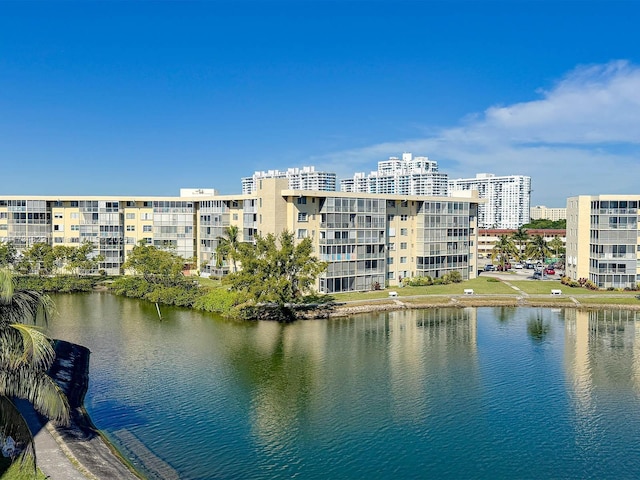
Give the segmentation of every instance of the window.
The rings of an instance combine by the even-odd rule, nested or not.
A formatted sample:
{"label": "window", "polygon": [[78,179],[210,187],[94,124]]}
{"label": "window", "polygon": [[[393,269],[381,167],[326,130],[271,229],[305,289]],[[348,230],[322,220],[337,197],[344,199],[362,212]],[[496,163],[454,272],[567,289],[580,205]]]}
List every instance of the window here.
{"label": "window", "polygon": [[62,231],[64,230],[64,226],[62,225],[54,225],[54,231]]}
{"label": "window", "polygon": [[55,213],[54,216],[55,219],[61,219],[63,218],[63,214],[61,213]]}
{"label": "window", "polygon": [[392,265],[394,262],[394,258],[392,257],[388,257],[387,260],[387,265]]}
{"label": "window", "polygon": [[407,257],[400,257],[400,263],[403,264],[407,263]]}
{"label": "window", "polygon": [[408,232],[408,229],[406,228],[401,228],[400,231],[400,235],[403,236],[407,236]]}
{"label": "window", "polygon": [[404,214],[402,215],[401,216],[401,221],[407,221],[408,219],[408,215]]}
{"label": "window", "polygon": [[152,238],[146,237],[144,238],[143,239],[147,245],[149,245],[153,244],[153,242]]}
{"label": "window", "polygon": [[391,222],[394,220],[394,215],[390,214],[389,216],[388,214],[388,221]]}
{"label": "window", "polygon": [[74,212],[70,214],[70,218],[73,219],[77,219],[79,218],[79,214],[76,212]]}
{"label": "window", "polygon": [[59,243],[63,243],[63,237],[54,237],[54,243],[61,244]]}
{"label": "window", "polygon": [[126,227],[126,231],[133,232],[131,231],[135,231],[135,225],[127,225]]}
{"label": "window", "polygon": [[400,249],[407,249],[407,242],[401,242],[400,245]]}
{"label": "window", "polygon": [[126,215],[126,219],[131,220],[131,219],[135,219],[135,213],[127,213]]}
{"label": "window", "polygon": [[395,250],[395,243],[389,243],[388,245],[388,249],[391,251]]}
{"label": "window", "polygon": [[71,231],[79,231],[80,229],[79,230],[79,225],[75,224],[77,225],[71,225],[70,227]]}
{"label": "window", "polygon": [[236,221],[238,220],[238,215],[239,214],[235,213],[233,215],[233,220]]}
{"label": "window", "polygon": [[308,234],[307,229],[298,229],[297,236],[298,239],[302,239],[307,238]]}
{"label": "window", "polygon": [[297,199],[297,203],[298,205],[302,205],[307,203],[307,201],[306,197],[298,197]]}
{"label": "window", "polygon": [[6,212],[0,212],[0,219],[4,219],[8,218],[8,213]]}
{"label": "window", "polygon": [[143,228],[143,232],[152,232],[152,226],[150,225],[144,225]]}
{"label": "window", "polygon": [[298,215],[298,222],[307,222],[307,213],[305,212],[299,212]]}

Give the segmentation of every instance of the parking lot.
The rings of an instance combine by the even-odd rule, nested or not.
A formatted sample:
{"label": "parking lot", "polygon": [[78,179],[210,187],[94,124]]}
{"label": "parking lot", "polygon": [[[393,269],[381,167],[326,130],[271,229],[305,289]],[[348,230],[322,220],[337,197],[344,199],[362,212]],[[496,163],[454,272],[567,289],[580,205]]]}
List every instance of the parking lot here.
{"label": "parking lot", "polygon": [[478,266],[480,276],[489,276],[506,280],[559,280],[563,277],[563,272],[555,269],[555,274],[551,275],[543,274],[536,278],[534,274],[537,270],[542,272],[542,268],[531,269],[521,268],[523,269],[512,268],[505,272],[493,270],[494,271],[485,271],[485,266],[490,263],[485,259],[483,263]]}

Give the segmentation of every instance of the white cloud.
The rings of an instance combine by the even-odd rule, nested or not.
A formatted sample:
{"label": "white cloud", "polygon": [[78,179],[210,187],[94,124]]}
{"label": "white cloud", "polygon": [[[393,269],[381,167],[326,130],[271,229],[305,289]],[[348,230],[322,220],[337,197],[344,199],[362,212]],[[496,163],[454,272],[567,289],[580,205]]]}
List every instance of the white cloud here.
{"label": "white cloud", "polygon": [[601,65],[579,66],[564,77],[551,90],[538,92],[540,99],[506,106],[493,106],[456,127],[443,129],[428,137],[398,142],[389,142],[315,158],[313,163],[327,170],[336,171],[341,178],[352,176],[354,172],[376,170],[378,161],[405,152],[428,156],[439,162],[440,170],[449,174],[450,178],[470,177],[483,171],[499,175],[518,174],[531,176],[533,186],[532,203],[561,207],[569,195],[609,193],[640,193],[640,81],[640,68],[625,61],[615,61]]}

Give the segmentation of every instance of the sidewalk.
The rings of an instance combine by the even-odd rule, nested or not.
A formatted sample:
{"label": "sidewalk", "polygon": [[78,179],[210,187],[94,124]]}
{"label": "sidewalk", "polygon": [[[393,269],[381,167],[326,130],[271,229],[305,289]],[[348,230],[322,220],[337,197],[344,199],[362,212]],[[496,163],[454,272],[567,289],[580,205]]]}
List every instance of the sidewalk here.
{"label": "sidewalk", "polygon": [[82,428],[74,421],[72,426],[63,428],[55,427],[50,423],[43,424],[41,419],[27,402],[21,402],[19,408],[28,423],[31,430],[34,435],[37,465],[50,480],[107,480],[120,479],[140,480],[120,460],[110,449],[100,436],[95,433]]}

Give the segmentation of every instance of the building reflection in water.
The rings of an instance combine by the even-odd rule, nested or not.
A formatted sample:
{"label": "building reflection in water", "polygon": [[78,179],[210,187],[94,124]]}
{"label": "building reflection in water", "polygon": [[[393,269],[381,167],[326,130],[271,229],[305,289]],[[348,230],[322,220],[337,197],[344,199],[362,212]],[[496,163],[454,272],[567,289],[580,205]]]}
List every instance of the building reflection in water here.
{"label": "building reflection in water", "polygon": [[[600,425],[598,411],[602,411],[604,399],[613,399],[612,404],[616,405],[615,398],[627,395],[637,396],[640,392],[640,318],[637,312],[625,310],[609,310],[587,311],[575,309],[565,309],[565,369],[568,382],[571,387],[570,393],[574,406],[578,442],[582,442],[585,449],[598,448],[598,439],[606,425]],[[629,392],[629,381],[631,377],[633,392]]]}
{"label": "building reflection in water", "polygon": [[[364,315],[343,319],[299,322],[289,325],[262,322],[234,341],[245,344],[233,346],[235,368],[240,370],[237,376],[252,393],[251,413],[254,435],[263,448],[276,454],[293,439],[316,434],[312,425],[332,417],[336,423],[335,429],[345,432],[362,430],[363,416],[372,431],[387,428],[391,417],[395,424],[410,424],[429,415],[429,409],[438,404],[430,399],[432,395],[443,395],[452,388],[452,378],[464,378],[465,383],[472,382],[477,361],[476,340],[477,321],[476,308],[413,310]],[[456,373],[463,369],[467,374],[462,377]]]}

